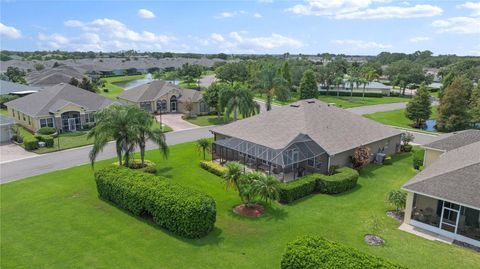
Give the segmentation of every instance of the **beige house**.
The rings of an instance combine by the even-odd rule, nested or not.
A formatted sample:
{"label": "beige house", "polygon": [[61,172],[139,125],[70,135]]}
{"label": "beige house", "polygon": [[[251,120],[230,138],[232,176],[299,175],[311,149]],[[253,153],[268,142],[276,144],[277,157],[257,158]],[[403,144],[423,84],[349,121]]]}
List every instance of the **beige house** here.
{"label": "beige house", "polygon": [[290,105],[277,108],[267,112],[222,126],[217,127],[211,130],[215,137],[212,149],[212,158],[219,158],[221,162],[233,160],[239,161],[254,169],[264,171],[286,181],[295,179],[308,173],[327,173],[332,166],[352,166],[351,158],[356,148],[363,146],[370,148],[371,160],[399,152],[402,132],[391,127],[383,125],[350,112],[341,108],[329,105],[316,99],[300,100]]}
{"label": "beige house", "polygon": [[[424,170],[419,173],[402,187],[408,192],[405,213],[404,225],[408,225],[425,230],[453,241],[457,240],[480,248],[480,131],[470,130],[452,135],[429,144],[432,149],[427,149],[430,155],[425,159],[429,161]],[[445,150],[440,155],[438,149]]]}
{"label": "beige house", "polygon": [[7,107],[9,116],[13,117],[17,123],[34,132],[43,127],[53,127],[60,131],[75,131],[80,130],[94,123],[95,121],[94,113],[114,103],[113,101],[104,97],[66,83],[61,83],[54,86],[49,87],[39,92],[5,103]]}
{"label": "beige house", "polygon": [[155,80],[145,84],[126,90],[117,96],[119,102],[123,104],[132,104],[137,105],[149,112],[156,113],[189,113],[192,115],[198,115],[207,114],[209,111],[209,107],[202,99],[202,94],[200,91],[189,89],[185,89],[164,80]]}

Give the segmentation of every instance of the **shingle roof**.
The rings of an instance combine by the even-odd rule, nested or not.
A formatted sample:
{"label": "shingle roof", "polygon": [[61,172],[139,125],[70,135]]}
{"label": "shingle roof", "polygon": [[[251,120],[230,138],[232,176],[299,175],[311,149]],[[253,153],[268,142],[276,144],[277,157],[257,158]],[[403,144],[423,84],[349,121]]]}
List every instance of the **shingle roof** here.
{"label": "shingle roof", "polygon": [[114,103],[111,100],[96,94],[71,85],[70,84],[60,83],[60,84],[47,88],[40,92],[36,93],[5,103],[5,105],[28,115],[33,116],[45,116],[70,103],[76,104],[82,106],[88,111],[97,111]]}
{"label": "shingle roof", "polygon": [[467,205],[480,208],[480,141],[447,152],[440,156],[438,160],[419,173],[403,186],[403,188],[412,191]]}
{"label": "shingle roof", "polygon": [[423,147],[436,149],[444,151],[449,151],[454,149],[459,148],[472,143],[480,141],[480,130],[469,129],[471,130],[467,130],[449,134],[445,136],[443,136],[439,139],[428,144]]}
{"label": "shingle roof", "polygon": [[300,134],[307,135],[320,146],[330,155],[337,154],[364,145],[387,138],[399,135],[403,132],[396,129],[378,123],[334,106],[330,106],[325,103],[315,99],[299,101],[289,106],[285,106],[242,120],[222,126],[214,128],[212,132],[238,138],[268,147],[274,149],[281,149],[285,147],[296,137]]}
{"label": "shingle roof", "polygon": [[0,80],[0,95],[13,93],[17,92],[34,91],[39,91],[43,89],[40,87],[34,87],[17,83],[12,82],[8,81]]}
{"label": "shingle roof", "polygon": [[155,80],[124,91],[118,95],[118,98],[134,102],[153,101],[166,94],[173,90],[179,91],[180,95],[179,97],[179,101],[184,101],[188,99],[194,102],[196,102],[202,99],[202,95],[200,91],[188,89],[184,89],[164,80]]}

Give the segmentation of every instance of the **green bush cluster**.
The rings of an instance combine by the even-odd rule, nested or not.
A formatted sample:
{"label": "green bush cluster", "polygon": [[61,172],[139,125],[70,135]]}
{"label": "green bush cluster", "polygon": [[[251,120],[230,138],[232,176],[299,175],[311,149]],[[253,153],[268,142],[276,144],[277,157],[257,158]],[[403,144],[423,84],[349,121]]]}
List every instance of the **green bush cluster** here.
{"label": "green bush cluster", "polygon": [[[376,92],[375,93],[371,92],[365,92],[365,97],[375,97],[379,98],[384,97],[384,94]],[[337,96],[337,91],[331,90],[327,92],[326,90],[322,90],[321,92],[320,90],[320,95],[326,95],[333,96]],[[351,96],[351,94],[350,92],[340,91],[339,94],[339,96]],[[364,93],[360,92],[353,92],[353,97],[362,97]]]}
{"label": "green bush cluster", "polygon": [[[156,174],[157,172],[156,164],[153,162],[148,160],[144,160],[144,165],[142,168],[142,164],[140,159],[131,159],[129,163],[129,168],[132,169],[137,169],[141,171],[153,174]],[[119,164],[118,160],[117,162],[113,163],[114,165],[118,166]]]}
{"label": "green bush cluster", "polygon": [[304,236],[287,244],[287,246],[282,258],[281,265],[282,269],[320,268],[339,268],[346,269],[369,268],[383,268],[381,269],[406,268],[376,256],[366,254],[355,249],[343,246],[320,237]]}
{"label": "green bush cluster", "polygon": [[54,138],[49,135],[35,135],[35,137],[38,141],[45,142],[45,146],[48,147],[53,147],[54,145]]}
{"label": "green bush cluster", "polygon": [[201,161],[200,164],[201,168],[202,168],[218,176],[222,177],[227,171],[227,169],[219,164],[215,163],[211,161]]}
{"label": "green bush cluster", "polygon": [[25,136],[21,137],[23,138],[24,147],[25,149],[30,151],[33,150],[38,149],[38,140],[35,136],[31,135],[32,136]]}
{"label": "green bush cluster", "polygon": [[407,145],[401,145],[401,151],[404,152],[411,152],[413,147],[413,146],[409,144]]}
{"label": "green bush cluster", "polygon": [[50,135],[56,133],[56,129],[52,127],[44,127],[40,128],[37,132],[38,134],[43,135]]}
{"label": "green bush cluster", "polygon": [[356,186],[359,175],[357,170],[347,167],[342,167],[335,170],[335,173],[331,175],[317,174],[313,174],[305,176],[297,180],[280,184],[279,198],[280,203],[290,203],[301,198],[309,195],[314,192],[318,192],[328,194],[336,194],[344,192],[353,188]]}
{"label": "green bush cluster", "polygon": [[216,219],[216,205],[214,199],[205,194],[179,185],[173,184],[164,178],[118,166],[111,166],[95,172],[95,179],[98,192],[100,197],[113,203],[137,216],[148,214],[152,216],[155,223],[159,226],[177,235],[187,238],[199,238],[204,236],[213,230]]}
{"label": "green bush cluster", "polygon": [[391,165],[393,164],[393,160],[392,156],[386,156],[384,159],[383,164],[386,165]]}
{"label": "green bush cluster", "polygon": [[421,149],[422,150],[415,150],[413,156],[413,167],[418,170],[423,166],[423,165],[425,150]]}

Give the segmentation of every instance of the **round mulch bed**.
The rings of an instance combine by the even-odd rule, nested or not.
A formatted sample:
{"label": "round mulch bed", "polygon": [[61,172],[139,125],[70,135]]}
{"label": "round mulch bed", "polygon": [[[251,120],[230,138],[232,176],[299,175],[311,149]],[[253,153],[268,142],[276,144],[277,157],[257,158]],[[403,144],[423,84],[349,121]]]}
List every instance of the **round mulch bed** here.
{"label": "round mulch bed", "polygon": [[233,208],[233,212],[240,215],[244,216],[253,217],[259,217],[263,214],[265,210],[263,206],[258,204],[254,204],[247,206],[244,204],[240,204],[242,205],[238,205]]}
{"label": "round mulch bed", "polygon": [[364,238],[365,242],[370,245],[383,245],[385,242],[385,240],[378,236],[370,234],[366,234]]}
{"label": "round mulch bed", "polygon": [[404,212],[390,211],[389,211],[385,214],[388,214],[386,215],[397,220],[400,222],[403,222],[404,218]]}

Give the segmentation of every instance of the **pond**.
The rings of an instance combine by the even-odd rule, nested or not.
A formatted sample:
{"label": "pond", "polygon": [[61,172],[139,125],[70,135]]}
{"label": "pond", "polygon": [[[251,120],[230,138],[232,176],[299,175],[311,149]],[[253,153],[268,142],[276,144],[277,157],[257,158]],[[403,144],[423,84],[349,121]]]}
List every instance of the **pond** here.
{"label": "pond", "polygon": [[[148,74],[146,74],[144,78],[137,79],[126,81],[120,82],[118,82],[112,83],[126,90],[145,84],[154,80],[155,80],[150,73]],[[181,81],[179,80],[166,80],[176,85]]]}
{"label": "pond", "polygon": [[430,119],[425,122],[425,126],[421,129],[427,131],[436,132],[437,130],[435,129],[436,121],[435,119]]}

